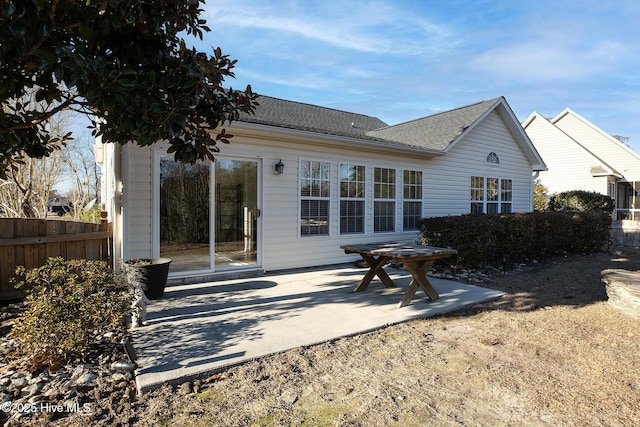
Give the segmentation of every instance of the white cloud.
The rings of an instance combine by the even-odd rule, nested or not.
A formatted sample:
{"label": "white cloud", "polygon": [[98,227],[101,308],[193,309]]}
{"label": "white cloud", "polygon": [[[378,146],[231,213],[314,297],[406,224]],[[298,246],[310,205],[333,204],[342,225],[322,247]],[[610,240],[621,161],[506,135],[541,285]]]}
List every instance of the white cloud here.
{"label": "white cloud", "polygon": [[620,64],[629,51],[622,43],[615,41],[599,41],[587,46],[574,41],[565,41],[552,38],[547,38],[543,40],[517,42],[496,47],[480,54],[470,61],[470,68],[502,78],[518,81],[533,81],[542,83],[553,81],[580,81],[593,78],[619,68]]}
{"label": "white cloud", "polygon": [[[296,6],[288,8],[282,3],[269,3],[269,7],[259,7],[239,2],[234,2],[228,6],[216,4],[207,7],[205,15],[208,19],[220,26],[242,27],[249,30],[265,30],[276,34],[281,39],[292,39],[301,44],[300,37],[336,48],[368,53],[395,55],[416,55],[433,54],[451,46],[450,31],[444,26],[421,17],[403,13],[401,9],[391,3],[351,2],[323,2],[314,5],[312,11],[308,6],[293,2]],[[251,42],[250,36],[245,41]]]}
{"label": "white cloud", "polygon": [[[535,110],[543,114],[555,114],[568,106],[580,113],[593,114],[594,122],[602,128],[636,137],[640,146],[640,125],[637,99],[640,88],[637,70],[640,65],[640,48],[636,23],[640,2],[628,0],[613,3],[591,0],[581,3],[553,0],[513,2],[508,0],[427,2],[404,0],[372,0],[319,1],[289,0],[217,0],[206,3],[204,17],[213,30],[202,44],[219,46],[238,62],[234,87],[250,82],[257,92],[299,101],[333,106],[379,117],[390,124],[504,95],[520,119]],[[607,126],[615,118],[625,126]],[[607,116],[590,112],[598,110],[607,110]]]}
{"label": "white cloud", "polygon": [[[336,86],[336,81],[331,79],[326,78],[311,72],[307,72],[303,74],[297,74],[293,76],[289,75],[279,77],[271,73],[265,73],[239,68],[235,70],[237,75],[242,75],[243,80],[248,80],[254,82],[253,89],[258,91],[259,84],[258,82],[275,85],[320,90]],[[265,95],[269,95],[267,92]]]}

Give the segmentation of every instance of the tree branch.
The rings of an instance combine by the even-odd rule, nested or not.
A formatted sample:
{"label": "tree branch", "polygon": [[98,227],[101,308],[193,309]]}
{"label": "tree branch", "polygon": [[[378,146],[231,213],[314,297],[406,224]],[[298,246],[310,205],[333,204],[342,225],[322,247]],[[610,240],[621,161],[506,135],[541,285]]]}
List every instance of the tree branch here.
{"label": "tree branch", "polygon": [[33,120],[29,123],[19,125],[11,126],[11,129],[27,129],[35,125],[40,124],[52,118],[57,113],[69,108],[74,102],[75,95],[62,102],[49,111],[40,111],[41,116],[37,120]]}

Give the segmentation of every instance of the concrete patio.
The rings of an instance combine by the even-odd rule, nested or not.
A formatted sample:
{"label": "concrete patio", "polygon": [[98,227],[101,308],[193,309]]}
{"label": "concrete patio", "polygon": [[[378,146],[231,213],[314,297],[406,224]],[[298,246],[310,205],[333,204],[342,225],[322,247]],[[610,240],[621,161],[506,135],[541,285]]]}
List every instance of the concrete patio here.
{"label": "concrete patio", "polygon": [[376,278],[364,293],[351,293],[367,270],[347,264],[326,267],[264,274],[258,277],[189,284],[169,284],[163,298],[152,302],[148,307],[148,325],[133,330],[133,347],[137,356],[136,382],[140,392],[148,391],[167,383],[176,384],[222,370],[227,367],[263,356],[361,333],[408,320],[428,317],[459,309],[465,306],[500,297],[504,292],[433,278],[429,279],[441,297],[435,301],[429,301],[420,289],[409,306],[398,308],[398,304],[411,279],[410,274],[404,269],[385,268],[399,288],[386,288]]}

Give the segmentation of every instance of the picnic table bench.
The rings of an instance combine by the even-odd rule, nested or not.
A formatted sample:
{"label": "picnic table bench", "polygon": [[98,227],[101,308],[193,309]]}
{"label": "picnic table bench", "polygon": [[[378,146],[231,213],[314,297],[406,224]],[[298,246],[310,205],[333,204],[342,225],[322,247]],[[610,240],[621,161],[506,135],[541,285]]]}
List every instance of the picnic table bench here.
{"label": "picnic table bench", "polygon": [[381,280],[385,287],[391,288],[397,286],[382,268],[390,261],[402,263],[412,276],[412,280],[399,305],[401,307],[408,305],[419,287],[425,292],[431,301],[440,297],[429,281],[426,275],[435,261],[439,259],[446,258],[457,253],[454,249],[403,243],[376,243],[345,245],[339,246],[347,254],[358,253],[370,268],[353,292],[361,292],[365,290],[376,275]]}

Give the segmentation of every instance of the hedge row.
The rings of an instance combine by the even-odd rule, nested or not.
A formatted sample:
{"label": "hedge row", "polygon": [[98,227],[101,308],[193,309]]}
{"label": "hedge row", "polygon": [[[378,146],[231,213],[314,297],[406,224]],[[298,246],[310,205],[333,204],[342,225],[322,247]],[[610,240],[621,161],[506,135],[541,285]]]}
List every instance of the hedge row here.
{"label": "hedge row", "polygon": [[615,207],[615,201],[609,196],[595,192],[591,192],[580,190],[573,190],[557,194],[550,197],[548,207],[548,211],[585,211],[602,212],[611,214]]}
{"label": "hedge row", "polygon": [[471,268],[503,265],[505,261],[516,262],[534,259],[540,260],[551,255],[567,252],[589,253],[600,249],[608,240],[611,217],[603,213],[583,211],[585,212],[540,212],[490,215],[484,214],[426,218],[421,220],[421,240],[423,244],[440,247],[451,247],[458,251],[457,266]]}

